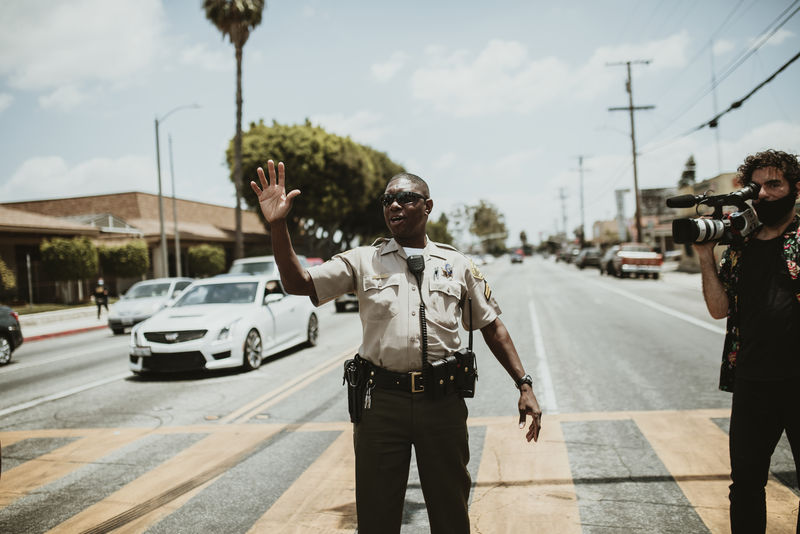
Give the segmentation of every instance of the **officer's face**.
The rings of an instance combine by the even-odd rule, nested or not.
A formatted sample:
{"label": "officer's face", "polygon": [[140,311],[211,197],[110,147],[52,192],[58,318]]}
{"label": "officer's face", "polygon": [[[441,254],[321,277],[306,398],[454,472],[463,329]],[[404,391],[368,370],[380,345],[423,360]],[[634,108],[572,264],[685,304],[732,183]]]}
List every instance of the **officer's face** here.
{"label": "officer's face", "polygon": [[[431,199],[414,198],[413,202],[403,203],[396,200],[384,207],[384,217],[388,228],[400,245],[420,248],[424,247],[425,231],[428,216],[434,203]],[[427,191],[421,186],[405,178],[400,178],[391,182],[386,186],[385,194],[395,194],[405,191],[415,192],[427,198]]]}

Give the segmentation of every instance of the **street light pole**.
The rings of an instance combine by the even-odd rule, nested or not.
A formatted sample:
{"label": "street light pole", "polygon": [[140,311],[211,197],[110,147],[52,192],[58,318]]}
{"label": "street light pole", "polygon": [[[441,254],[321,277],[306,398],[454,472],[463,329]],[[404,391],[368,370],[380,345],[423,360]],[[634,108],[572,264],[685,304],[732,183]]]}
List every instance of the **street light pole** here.
{"label": "street light pole", "polygon": [[174,238],[176,262],[176,276],[178,277],[182,276],[181,250],[180,247],[180,235],[178,227],[178,222],[176,202],[176,192],[174,172],[172,148],[172,142],[171,133],[168,136],[170,170],[172,186],[172,202],[174,226]]}
{"label": "street light pole", "polygon": [[185,105],[179,106],[171,110],[160,118],[156,117],[155,122],[156,155],[158,186],[159,215],[160,229],[161,264],[163,269],[163,276],[169,276],[168,265],[167,245],[164,221],[163,206],[162,181],[161,177],[160,160],[159,124],[165,121],[167,117],[178,110],[192,108],[199,108],[200,106],[196,104]]}

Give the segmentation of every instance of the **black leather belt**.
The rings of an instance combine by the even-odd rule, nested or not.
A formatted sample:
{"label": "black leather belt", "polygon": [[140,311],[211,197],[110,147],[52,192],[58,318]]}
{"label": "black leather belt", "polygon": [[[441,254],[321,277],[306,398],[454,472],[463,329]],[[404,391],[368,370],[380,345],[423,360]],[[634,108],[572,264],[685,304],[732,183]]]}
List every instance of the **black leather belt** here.
{"label": "black leather belt", "polygon": [[405,391],[413,393],[420,393],[424,392],[423,374],[421,371],[415,371],[404,373],[393,372],[388,370],[371,365],[369,378],[374,382],[375,386],[384,389],[391,389]]}

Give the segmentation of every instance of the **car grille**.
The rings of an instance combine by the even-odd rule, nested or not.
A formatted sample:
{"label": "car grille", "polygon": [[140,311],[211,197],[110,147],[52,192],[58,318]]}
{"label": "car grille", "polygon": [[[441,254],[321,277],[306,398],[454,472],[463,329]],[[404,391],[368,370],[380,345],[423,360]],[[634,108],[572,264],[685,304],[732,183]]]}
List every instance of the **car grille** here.
{"label": "car grille", "polygon": [[184,342],[202,338],[207,332],[207,330],[192,330],[186,331],[151,332],[147,332],[143,335],[147,341],[154,343],[168,344]]}
{"label": "car grille", "polygon": [[161,371],[185,371],[205,368],[206,361],[204,355],[199,351],[190,351],[188,352],[153,354],[150,356],[142,358],[144,370]]}

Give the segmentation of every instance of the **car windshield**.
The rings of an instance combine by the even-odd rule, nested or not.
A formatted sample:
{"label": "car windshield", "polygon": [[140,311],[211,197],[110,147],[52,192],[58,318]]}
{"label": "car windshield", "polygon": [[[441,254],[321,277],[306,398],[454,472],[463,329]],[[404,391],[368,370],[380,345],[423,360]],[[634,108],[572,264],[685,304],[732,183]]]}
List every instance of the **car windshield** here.
{"label": "car windshield", "polygon": [[272,272],[276,263],[272,261],[262,261],[258,262],[236,263],[232,265],[229,271],[230,274],[268,274]]}
{"label": "car windshield", "polygon": [[158,297],[163,297],[167,295],[171,284],[167,282],[165,283],[159,283],[137,284],[131,287],[124,297],[132,299]]}
{"label": "car windshield", "polygon": [[625,245],[621,247],[621,251],[632,252],[651,252],[651,248],[647,246],[643,245]]}
{"label": "car windshield", "polygon": [[187,290],[173,306],[176,307],[209,304],[232,303],[249,303],[254,302],[258,284],[257,282],[236,282],[232,283],[205,284],[196,286]]}

